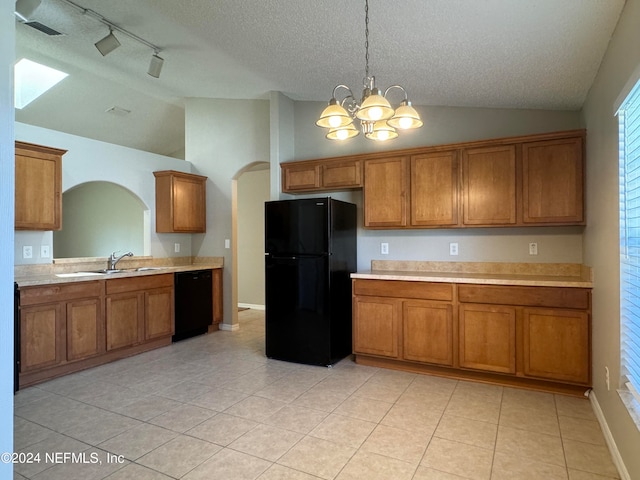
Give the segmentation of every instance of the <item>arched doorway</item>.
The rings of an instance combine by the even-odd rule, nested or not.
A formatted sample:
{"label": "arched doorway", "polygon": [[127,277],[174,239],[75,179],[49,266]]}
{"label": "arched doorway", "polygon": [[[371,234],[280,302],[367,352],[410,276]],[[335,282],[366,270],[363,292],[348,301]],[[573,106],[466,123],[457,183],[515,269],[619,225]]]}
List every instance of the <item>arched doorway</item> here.
{"label": "arched doorway", "polygon": [[264,308],[264,201],[269,200],[270,190],[270,164],[266,162],[253,162],[236,173],[232,180],[232,325],[238,325],[237,313],[239,304],[256,308]]}

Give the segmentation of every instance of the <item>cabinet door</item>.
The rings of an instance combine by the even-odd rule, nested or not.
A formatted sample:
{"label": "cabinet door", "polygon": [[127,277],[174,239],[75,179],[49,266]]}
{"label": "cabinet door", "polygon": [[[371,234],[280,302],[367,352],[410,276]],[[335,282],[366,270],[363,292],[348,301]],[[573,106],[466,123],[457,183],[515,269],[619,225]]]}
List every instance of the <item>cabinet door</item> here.
{"label": "cabinet door", "polygon": [[347,160],[340,162],[332,162],[321,165],[321,180],[323,188],[356,188],[362,186],[362,177],[361,173],[362,167],[360,160]]}
{"label": "cabinet door", "polygon": [[25,146],[21,147],[17,142],[15,158],[15,230],[61,230],[61,205],[62,151],[52,149],[52,153],[45,153],[46,147],[40,147],[41,151],[31,151]]}
{"label": "cabinet door", "polygon": [[364,161],[364,224],[368,227],[395,227],[407,225],[407,210],[408,178],[407,156]]}
{"label": "cabinet door", "polygon": [[487,147],[463,150],[463,168],[462,172],[463,184],[463,224],[468,225],[510,225],[516,223],[516,161],[515,146]]}
{"label": "cabinet door", "polygon": [[410,177],[411,181],[411,226],[449,226],[458,224],[458,164],[456,151],[430,153],[411,157]]}
{"label": "cabinet door", "polygon": [[105,352],[104,327],[104,318],[102,314],[102,300],[98,298],[66,302],[66,328],[67,340],[66,357],[68,361],[77,360],[93,356]]}
{"label": "cabinet door", "polygon": [[515,308],[508,307],[481,305],[460,305],[459,310],[459,346],[460,366],[466,368],[513,374],[516,370],[516,362],[515,343],[516,339],[515,318]]}
{"label": "cabinet door", "polygon": [[145,340],[174,334],[174,315],[173,288],[163,288],[144,292],[145,304]]}
{"label": "cabinet door", "polygon": [[452,317],[452,305],[432,302],[412,300],[403,302],[403,359],[451,366],[453,362],[453,340]]}
{"label": "cabinet door", "polygon": [[206,231],[205,207],[206,203],[205,184],[203,181],[189,178],[175,177],[173,180],[173,224],[175,232],[188,232],[201,233]]}
{"label": "cabinet door", "polygon": [[575,138],[536,142],[524,143],[522,147],[523,175],[523,223],[532,223],[551,224],[555,223],[568,224],[574,223],[579,224],[584,221],[583,208],[583,186],[584,182],[583,169],[583,139]]}
{"label": "cabinet door", "polygon": [[399,358],[400,332],[400,319],[402,308],[401,300],[379,297],[363,297],[354,297],[353,329],[354,341],[354,352],[394,358]]}
{"label": "cabinet door", "polygon": [[319,164],[287,166],[286,163],[281,165],[282,171],[282,186],[283,192],[291,192],[318,189],[321,187],[320,178],[320,168]]}
{"label": "cabinet door", "polygon": [[63,321],[64,309],[61,303],[21,307],[20,320],[20,338],[21,372],[26,372],[56,365],[63,361],[65,347]]}
{"label": "cabinet door", "polygon": [[216,324],[222,323],[223,319],[223,268],[213,269],[213,323]]}
{"label": "cabinet door", "polygon": [[110,295],[106,299],[106,350],[111,350],[123,347],[132,346],[138,344],[144,337],[144,294],[139,292]]}
{"label": "cabinet door", "polygon": [[524,374],[533,377],[572,382],[590,385],[590,338],[589,315],[585,312],[562,310],[525,308],[524,313],[523,331],[524,351]]}

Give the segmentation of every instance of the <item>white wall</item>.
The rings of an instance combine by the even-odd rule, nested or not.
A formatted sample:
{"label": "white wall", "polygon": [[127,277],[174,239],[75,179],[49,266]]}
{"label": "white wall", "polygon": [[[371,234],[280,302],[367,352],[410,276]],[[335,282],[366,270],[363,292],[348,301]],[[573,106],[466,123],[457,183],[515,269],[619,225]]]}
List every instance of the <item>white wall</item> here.
{"label": "white wall", "polygon": [[[640,28],[640,0],[627,0],[619,22],[584,107],[583,114],[588,131],[587,140],[587,202],[588,224],[584,236],[584,261],[594,267],[593,311],[593,382],[595,394],[632,480],[640,477],[640,427],[634,424],[615,390],[616,382],[620,374],[619,241],[618,123],[614,113],[614,106],[617,98],[636,69],[640,67]],[[612,390],[607,390],[605,383],[604,366],[609,368],[613,385]]]}
{"label": "white wall", "polygon": [[[14,145],[13,70],[13,65],[15,58],[15,22],[13,12],[13,2],[0,2],[0,246],[0,305],[4,306],[0,310],[0,452],[13,452],[13,371],[14,361],[13,340],[14,336],[13,321],[13,267],[14,261],[13,244],[14,208],[14,180],[15,176]],[[9,463],[0,462],[0,478],[13,478],[13,466]]]}
{"label": "white wall", "polygon": [[268,169],[244,172],[238,179],[237,211],[238,237],[237,241],[238,265],[238,303],[265,306],[264,227],[264,203],[270,199],[270,173]]}
{"label": "white wall", "polygon": [[186,117],[186,159],[192,163],[197,173],[207,176],[207,233],[193,236],[193,250],[202,256],[215,256],[224,257],[225,267],[223,274],[224,312],[224,323],[227,327],[232,326],[238,298],[233,298],[232,279],[232,250],[225,248],[225,239],[232,240],[232,181],[240,170],[255,162],[268,162],[270,157],[269,102],[264,100],[229,100],[192,98],[185,101]]}
{"label": "white wall", "polygon": [[[333,196],[357,203],[359,220],[358,243],[358,270],[368,269],[372,259],[403,260],[517,262],[549,262],[582,263],[582,228],[568,227],[489,228],[456,230],[452,229],[388,230],[375,230],[363,229],[362,196],[360,192],[344,192]],[[324,131],[315,125],[315,120],[325,105],[319,102],[295,102],[295,158],[280,159],[280,161],[329,157],[368,152],[453,143],[476,140],[576,129],[581,128],[580,112],[439,107],[417,107],[425,123],[421,129],[403,133],[394,141],[382,143],[367,140],[361,135],[344,143],[325,140]],[[459,256],[452,257],[448,255],[450,241],[459,243]],[[528,242],[538,242],[539,254],[533,257],[528,254]],[[389,242],[389,255],[380,255],[380,242]],[[278,163],[272,160],[272,169]]]}
{"label": "white wall", "polygon": [[[94,181],[105,181],[118,184],[132,192],[140,198],[150,210],[150,254],[155,257],[190,256],[192,251],[192,234],[159,234],[155,232],[155,180],[152,171],[171,169],[184,172],[191,172],[192,164],[181,160],[112,144],[15,122],[15,136],[17,140],[68,150],[63,157],[63,173],[62,184],[63,192],[82,183]],[[52,232],[15,232],[15,264],[40,263],[49,263],[51,259],[38,259],[41,244],[52,245]],[[22,245],[32,245],[35,257],[30,260],[22,259]],[[174,243],[181,243],[181,253],[174,253]]]}

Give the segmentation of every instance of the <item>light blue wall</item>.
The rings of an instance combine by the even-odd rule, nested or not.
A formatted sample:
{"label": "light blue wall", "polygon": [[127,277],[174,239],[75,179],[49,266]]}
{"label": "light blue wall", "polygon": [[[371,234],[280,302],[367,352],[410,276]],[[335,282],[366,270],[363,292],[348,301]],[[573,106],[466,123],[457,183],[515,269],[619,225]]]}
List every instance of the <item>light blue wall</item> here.
{"label": "light blue wall", "polygon": [[[0,452],[13,452],[13,336],[13,271],[14,261],[13,244],[14,208],[14,180],[15,176],[14,145],[13,71],[13,63],[15,59],[15,22],[13,12],[13,2],[0,2],[0,247],[0,329]],[[13,478],[12,464],[0,462],[0,478],[5,479]]]}

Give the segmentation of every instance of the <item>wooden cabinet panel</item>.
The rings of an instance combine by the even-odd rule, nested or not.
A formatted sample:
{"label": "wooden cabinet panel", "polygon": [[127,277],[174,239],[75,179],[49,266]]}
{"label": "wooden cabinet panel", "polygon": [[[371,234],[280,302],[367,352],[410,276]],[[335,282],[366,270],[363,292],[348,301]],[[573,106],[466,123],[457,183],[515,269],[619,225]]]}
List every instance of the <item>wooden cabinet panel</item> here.
{"label": "wooden cabinet panel", "polygon": [[532,309],[526,308],[524,312],[523,331],[524,374],[533,377],[579,383],[586,385],[590,385],[590,339],[589,316],[586,312],[538,309]]}
{"label": "wooden cabinet panel", "polygon": [[403,307],[403,358],[409,360],[451,366],[453,362],[453,342],[452,305],[432,302],[418,301],[405,301]]}
{"label": "wooden cabinet panel", "polygon": [[20,142],[15,142],[15,230],[60,230],[62,226],[61,196],[62,180],[62,155],[67,151]]}
{"label": "wooden cabinet panel", "polygon": [[497,372],[514,374],[516,370],[516,355],[515,351],[516,335],[515,308],[507,307],[480,305],[460,305],[459,310],[459,363],[461,367]]}
{"label": "wooden cabinet panel", "polygon": [[207,177],[175,171],[155,171],[154,175],[156,179],[156,231],[160,233],[206,233],[206,183]]}
{"label": "wooden cabinet panel", "polygon": [[218,324],[223,322],[223,268],[213,269],[213,324]]}
{"label": "wooden cabinet panel", "polygon": [[376,297],[355,297],[354,302],[354,333],[354,352],[359,353],[365,353],[385,357],[398,358],[399,354],[400,332],[400,320],[402,305],[401,300]]}
{"label": "wooden cabinet panel", "polygon": [[21,372],[26,372],[56,365],[63,361],[65,348],[64,335],[64,318],[63,305],[57,303],[25,307],[21,307],[20,319],[21,357],[21,362],[20,366]]}
{"label": "wooden cabinet panel", "polygon": [[282,186],[283,192],[293,192],[320,189],[320,165],[316,164],[290,165],[283,164],[281,167],[282,169]]}
{"label": "wooden cabinet panel", "polygon": [[428,153],[411,157],[410,169],[411,193],[410,198],[411,226],[449,226],[458,225],[458,164],[456,151],[440,152]]}
{"label": "wooden cabinet panel", "polygon": [[458,298],[460,302],[469,303],[474,303],[547,307],[570,308],[588,310],[591,305],[591,293],[590,289],[564,287],[560,288],[548,287],[526,286],[469,285],[462,284],[458,288]]}
{"label": "wooden cabinet panel", "polygon": [[408,157],[398,157],[368,160],[364,162],[364,224],[368,227],[395,227],[407,225],[408,171],[407,167]]}
{"label": "wooden cabinet panel", "polygon": [[584,221],[583,206],[583,186],[584,182],[583,167],[583,138],[570,138],[566,139],[524,143],[522,147],[522,157],[523,223],[552,224],[556,223],[567,224],[573,223],[580,224]]}
{"label": "wooden cabinet panel", "polygon": [[73,301],[66,303],[66,325],[67,339],[66,358],[68,361],[77,360],[97,355],[105,351],[104,323],[104,318],[102,314],[102,298],[94,298],[83,300]]}
{"label": "wooden cabinet panel", "polygon": [[174,309],[173,292],[173,288],[165,288],[145,292],[145,339],[147,340],[168,335],[174,334],[174,317],[173,313]]}
{"label": "wooden cabinet panel", "polygon": [[463,165],[462,169],[463,187],[463,224],[468,225],[508,225],[516,223],[516,160],[515,145],[479,148],[463,150]]}
{"label": "wooden cabinet panel", "polygon": [[354,188],[362,186],[362,166],[360,160],[349,160],[341,162],[330,162],[321,165],[321,181],[323,189],[336,188]]}
{"label": "wooden cabinet panel", "polygon": [[394,280],[378,280],[358,279],[354,284],[353,288],[354,294],[359,295],[382,296],[389,297],[452,301],[453,299],[453,288],[451,284]]}
{"label": "wooden cabinet panel", "polygon": [[143,339],[144,317],[144,295],[137,292],[118,294],[107,297],[106,302],[106,347],[107,351],[138,344]]}

